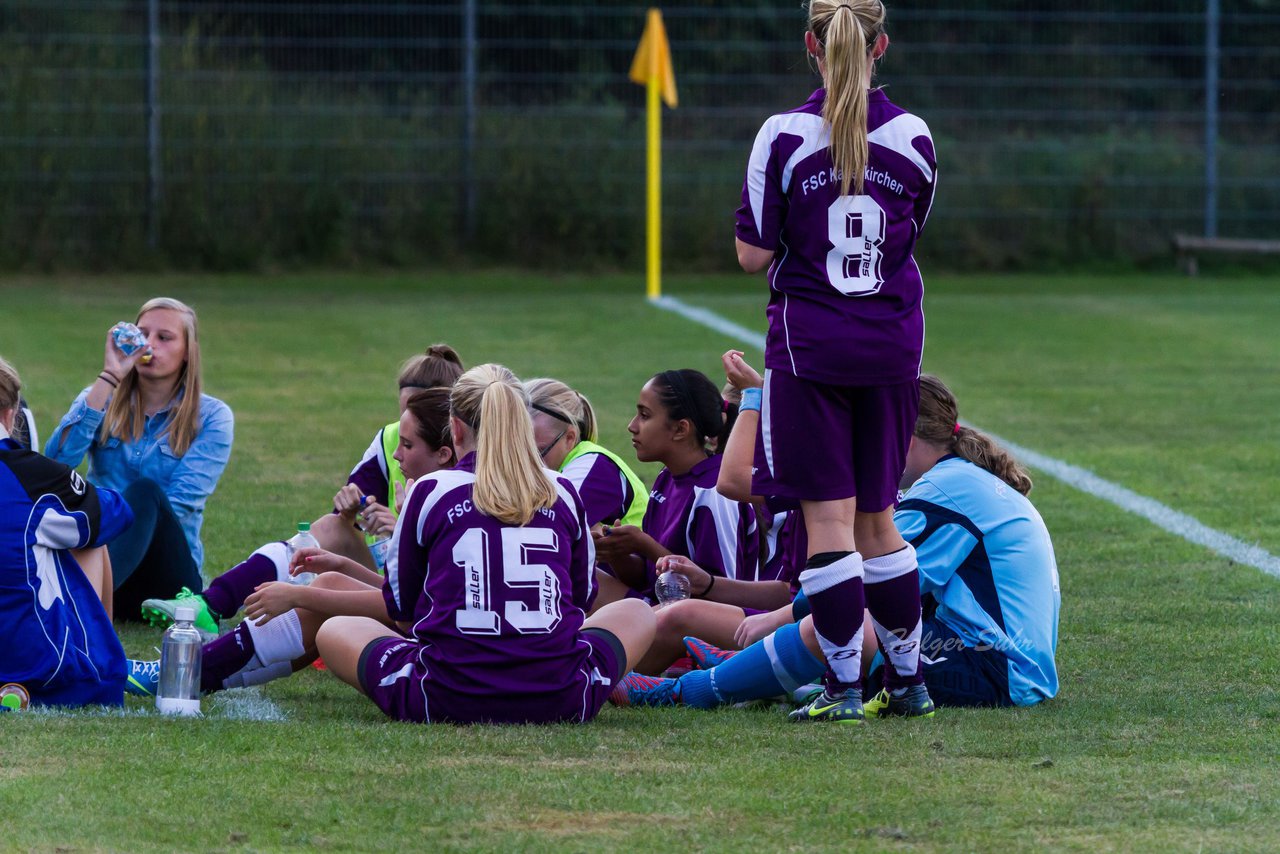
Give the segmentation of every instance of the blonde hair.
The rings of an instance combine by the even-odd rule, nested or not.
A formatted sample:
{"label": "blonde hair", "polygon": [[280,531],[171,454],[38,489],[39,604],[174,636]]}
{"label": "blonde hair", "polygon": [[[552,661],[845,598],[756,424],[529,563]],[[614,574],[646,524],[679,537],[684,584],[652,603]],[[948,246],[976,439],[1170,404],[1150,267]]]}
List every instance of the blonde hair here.
{"label": "blonde hair", "polygon": [[20,399],[21,381],[16,369],[0,356],[0,410],[18,409]]}
{"label": "blonde hair", "polygon": [[518,378],[502,365],[484,364],[465,372],[454,385],[450,398],[451,413],[474,430],[476,447],[476,480],[471,500],[479,511],[508,524],[526,526],[537,510],[552,508],[559,494],[544,468],[534,438],[526,393]]}
{"label": "blonde hair", "polygon": [[[201,366],[197,318],[193,309],[175,298],[158,297],[147,301],[140,309],[135,322],[139,322],[146,313],[159,309],[172,310],[181,314],[186,347],[186,361],[177,380],[184,394],[160,435],[169,434],[169,445],[177,456],[183,457],[198,433],[201,390]],[[136,367],[120,380],[119,387],[115,389],[103,419],[100,436],[101,443],[112,437],[126,441],[135,440],[142,436],[145,424],[145,418],[141,404]]]}
{"label": "blonde hair", "polygon": [[573,426],[578,430],[578,441],[597,441],[597,420],[590,402],[584,395],[558,380],[547,378],[536,378],[524,382],[524,388],[530,400],[530,407],[537,411],[541,411],[562,422]]}
{"label": "blonde hair", "polygon": [[809,7],[809,29],[823,49],[826,95],[822,110],[823,123],[830,130],[830,150],[833,163],[841,179],[841,195],[849,195],[851,182],[857,195],[863,193],[864,175],[869,157],[868,134],[868,92],[871,82],[868,70],[868,58],[884,28],[886,12],[881,0],[811,0]]}
{"label": "blonde hair", "polygon": [[950,452],[990,472],[1023,495],[1028,495],[1034,485],[1027,472],[1008,451],[1001,447],[989,436],[975,429],[959,425],[956,399],[948,387],[938,377],[926,374],[920,377],[920,407],[913,435],[929,443],[946,448]]}
{"label": "blonde hair", "polygon": [[450,388],[462,374],[464,369],[460,356],[450,345],[440,343],[429,346],[425,352],[411,357],[403,363],[398,378],[399,389],[411,388],[426,389],[439,387]]}

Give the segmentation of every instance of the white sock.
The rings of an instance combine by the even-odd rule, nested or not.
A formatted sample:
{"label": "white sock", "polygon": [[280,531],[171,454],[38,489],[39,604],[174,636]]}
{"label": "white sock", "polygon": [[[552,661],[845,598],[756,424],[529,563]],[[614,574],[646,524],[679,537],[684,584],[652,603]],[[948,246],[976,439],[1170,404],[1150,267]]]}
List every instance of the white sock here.
{"label": "white sock", "polygon": [[[261,626],[249,621],[249,630],[254,642],[255,655],[254,660],[259,667],[282,662],[291,662],[304,654],[305,650],[300,619],[296,611],[292,610]],[[243,670],[255,669],[252,663]]]}

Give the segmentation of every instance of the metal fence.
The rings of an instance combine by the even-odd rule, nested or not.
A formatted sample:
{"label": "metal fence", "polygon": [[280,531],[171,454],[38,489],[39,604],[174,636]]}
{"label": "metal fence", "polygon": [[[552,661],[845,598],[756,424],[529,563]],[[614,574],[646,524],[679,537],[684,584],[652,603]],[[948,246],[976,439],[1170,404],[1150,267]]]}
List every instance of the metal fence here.
{"label": "metal fence", "polygon": [[[280,0],[3,0],[0,11],[0,266],[137,266],[245,267],[269,261],[410,263],[470,256],[520,265],[635,265],[643,253],[644,92],[625,79],[647,6],[630,2],[292,2]],[[932,0],[890,4],[891,49],[878,74],[893,99],[930,122],[940,161],[940,184],[924,254],[948,267],[1027,268],[1159,259],[1174,231],[1253,237],[1280,237],[1280,5],[1272,0],[1113,3],[1039,4]],[[673,50],[681,106],[664,117],[665,244],[669,267],[714,268],[732,263],[729,237],[750,143],[763,117],[801,102],[819,81],[804,59],[800,2],[708,2],[663,8]]]}

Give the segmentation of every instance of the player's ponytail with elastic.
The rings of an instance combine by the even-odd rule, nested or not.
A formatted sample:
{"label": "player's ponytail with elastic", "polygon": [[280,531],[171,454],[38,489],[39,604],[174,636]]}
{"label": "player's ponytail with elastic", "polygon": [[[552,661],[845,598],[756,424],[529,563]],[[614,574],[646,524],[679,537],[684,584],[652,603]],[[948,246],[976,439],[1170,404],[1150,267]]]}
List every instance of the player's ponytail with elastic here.
{"label": "player's ponytail with elastic", "polygon": [[[693,427],[697,441],[713,455],[722,453],[738,414],[738,406],[725,400],[715,385],[705,374],[693,369],[663,371],[649,381],[671,420],[688,419]],[[714,447],[706,448],[713,441]]]}
{"label": "player's ponytail with elastic", "polygon": [[992,473],[1023,495],[1029,494],[1033,485],[1030,476],[1009,452],[1001,447],[989,436],[975,429],[958,424],[958,406],[954,396],[947,386],[937,377],[928,374],[920,376],[920,407],[914,433],[916,437],[933,445],[945,448],[950,452]]}
{"label": "player's ponytail with elastic", "polygon": [[823,119],[830,132],[830,150],[833,163],[841,179],[841,195],[849,195],[851,184],[856,195],[863,192],[864,175],[869,157],[868,142],[868,92],[871,82],[868,70],[868,58],[884,28],[885,8],[881,0],[811,0],[809,8],[809,28],[822,48],[826,95],[822,112]]}
{"label": "player's ponytail with elastic", "polygon": [[478,510],[507,524],[526,525],[538,509],[550,509],[557,500],[557,489],[546,474],[534,440],[527,399],[523,387],[513,373],[502,365],[484,364],[465,372],[455,384],[450,398],[452,414],[475,431],[476,457],[476,479],[472,499]]}
{"label": "player's ponytail with elastic", "polygon": [[398,387],[402,390],[407,388],[422,389],[441,387],[450,388],[463,373],[464,367],[459,355],[450,345],[438,343],[429,346],[424,353],[413,356],[402,365],[398,380]]}
{"label": "player's ponytail with elastic", "polygon": [[530,406],[536,411],[540,411],[565,424],[575,427],[578,433],[578,441],[597,441],[597,420],[592,406],[587,398],[561,381],[548,378],[538,378],[525,381],[524,386],[530,400]]}

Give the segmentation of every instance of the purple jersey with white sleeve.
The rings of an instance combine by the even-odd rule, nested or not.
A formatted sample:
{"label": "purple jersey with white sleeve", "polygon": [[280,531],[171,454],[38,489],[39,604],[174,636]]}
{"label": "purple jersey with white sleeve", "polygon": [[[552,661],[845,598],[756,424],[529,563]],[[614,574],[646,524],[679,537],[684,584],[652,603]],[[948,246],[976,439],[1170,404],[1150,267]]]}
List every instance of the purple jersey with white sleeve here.
{"label": "purple jersey with white sleeve", "polygon": [[868,93],[868,156],[863,195],[840,195],[841,182],[831,160],[829,131],[820,117],[826,90],[818,89],[801,108],[768,118],[758,134],[749,160],[735,232],[742,242],[775,252],[768,276],[771,287],[765,367],[821,383],[848,386],[889,385],[914,380],[919,374],[924,332],[922,279],[912,253],[934,197],[936,161],[929,129],[921,119],[897,107],[878,89]]}
{"label": "purple jersey with white sleeve", "polygon": [[617,464],[603,453],[586,453],[575,458],[562,470],[562,475],[572,482],[584,505],[588,525],[593,526],[600,523],[613,523],[624,518],[628,513],[634,497],[634,492],[629,481]]}
{"label": "purple jersey with white sleeve", "polygon": [[579,632],[594,595],[594,548],[580,500],[569,481],[548,470],[559,495],[553,508],[538,510],[526,526],[508,525],[477,510],[473,503],[475,455],[468,454],[455,467],[420,478],[412,488],[394,533],[383,592],[391,618],[412,624],[411,634],[420,644],[415,664],[392,676],[416,680],[426,700],[426,720],[515,722],[582,719],[583,697],[591,678],[588,660],[592,649]]}
{"label": "purple jersey with white sleeve", "polygon": [[[685,556],[712,575],[749,580],[756,580],[759,549],[754,509],[749,503],[733,501],[721,495],[716,488],[722,457],[712,456],[698,463],[689,472],[675,476],[665,467],[656,478],[642,527],[644,531],[672,553]],[[651,561],[646,568],[650,585],[657,575]]]}
{"label": "purple jersey with white sleeve", "polygon": [[[385,453],[384,434],[388,427],[383,427],[376,435],[360,461],[349,475],[347,483],[356,485],[364,495],[373,497],[381,503],[389,494],[389,482],[388,465]],[[394,426],[398,429],[398,421]]]}

